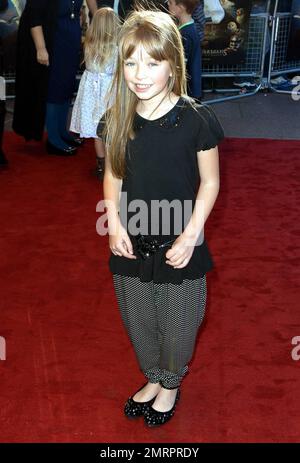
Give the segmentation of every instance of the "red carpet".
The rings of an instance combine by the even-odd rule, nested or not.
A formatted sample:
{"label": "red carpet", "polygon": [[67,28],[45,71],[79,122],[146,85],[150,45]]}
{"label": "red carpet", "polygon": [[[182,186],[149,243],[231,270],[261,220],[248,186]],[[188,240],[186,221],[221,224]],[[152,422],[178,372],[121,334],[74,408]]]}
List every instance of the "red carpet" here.
{"label": "red carpet", "polygon": [[147,429],[142,421],[130,422],[123,415],[123,405],[127,397],[141,385],[145,379],[138,369],[134,354],[120,319],[107,262],[109,253],[107,237],[98,237],[95,227],[97,219],[96,204],[102,197],[101,185],[92,174],[95,162],[92,145],[88,142],[75,158],[62,158],[46,155],[38,143],[26,144],[10,132],[5,137],[5,150],[10,161],[10,169],[0,172],[1,226],[1,262],[0,336],[6,339],[7,357],[1,361],[0,440],[6,442],[292,442],[300,440],[300,362],[292,359],[292,338],[300,335],[299,292],[299,199],[300,141],[226,139],[220,147],[221,190],[214,209],[206,225],[206,235],[216,266],[208,275],[208,300],[206,321],[199,334],[196,352],[189,373],[182,386],[182,394],[175,417],[162,428]]}

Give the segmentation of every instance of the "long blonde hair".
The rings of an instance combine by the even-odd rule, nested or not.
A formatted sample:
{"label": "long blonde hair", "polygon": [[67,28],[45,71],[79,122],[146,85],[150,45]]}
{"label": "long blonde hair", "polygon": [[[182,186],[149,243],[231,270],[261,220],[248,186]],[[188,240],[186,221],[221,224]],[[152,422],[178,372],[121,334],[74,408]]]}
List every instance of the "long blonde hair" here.
{"label": "long blonde hair", "polygon": [[121,29],[119,39],[117,68],[112,87],[112,91],[116,97],[114,104],[107,113],[103,134],[106,140],[107,150],[113,175],[118,178],[125,178],[125,153],[127,142],[134,137],[133,123],[138,101],[137,95],[130,91],[124,78],[124,61],[132,55],[140,44],[152,58],[159,61],[168,60],[172,74],[168,82],[168,95],[172,92],[179,96],[186,95],[186,85],[184,51],[180,34],[174,21],[168,14],[160,11],[134,11],[126,19]]}
{"label": "long blonde hair", "polygon": [[102,69],[109,60],[113,57],[117,46],[120,23],[118,16],[112,8],[104,7],[97,10],[93,17],[90,25],[87,31],[84,43],[84,58],[86,63],[90,63],[95,62]]}

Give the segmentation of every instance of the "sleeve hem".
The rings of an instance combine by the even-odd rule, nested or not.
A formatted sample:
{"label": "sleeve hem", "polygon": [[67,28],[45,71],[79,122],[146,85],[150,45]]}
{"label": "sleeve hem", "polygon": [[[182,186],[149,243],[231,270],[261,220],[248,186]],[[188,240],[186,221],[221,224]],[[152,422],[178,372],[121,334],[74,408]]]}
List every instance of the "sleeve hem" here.
{"label": "sleeve hem", "polygon": [[216,141],[215,141],[211,143],[207,144],[204,146],[197,147],[197,152],[202,151],[210,150],[211,149],[219,145],[219,143],[226,137],[222,136],[219,136]]}

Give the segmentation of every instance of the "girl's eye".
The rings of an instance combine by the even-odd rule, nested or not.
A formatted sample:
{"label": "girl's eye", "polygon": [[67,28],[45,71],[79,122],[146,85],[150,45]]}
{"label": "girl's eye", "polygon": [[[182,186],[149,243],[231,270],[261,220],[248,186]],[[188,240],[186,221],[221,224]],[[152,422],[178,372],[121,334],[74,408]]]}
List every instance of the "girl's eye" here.
{"label": "girl's eye", "polygon": [[125,66],[131,67],[135,64],[133,62],[127,61],[129,62],[125,62]]}
{"label": "girl's eye", "polygon": [[150,68],[151,67],[155,67],[158,66],[158,63],[154,62],[153,62],[149,63]]}

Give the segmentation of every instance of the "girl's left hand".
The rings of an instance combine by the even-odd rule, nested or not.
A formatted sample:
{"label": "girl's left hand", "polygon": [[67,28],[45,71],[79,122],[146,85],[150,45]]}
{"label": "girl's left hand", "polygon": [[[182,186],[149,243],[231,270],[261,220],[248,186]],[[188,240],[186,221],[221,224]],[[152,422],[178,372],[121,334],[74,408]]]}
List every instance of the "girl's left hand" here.
{"label": "girl's left hand", "polygon": [[183,232],[175,241],[170,249],[165,254],[167,259],[166,263],[176,269],[184,268],[189,262],[192,256],[197,239],[191,238],[191,236],[188,236]]}

